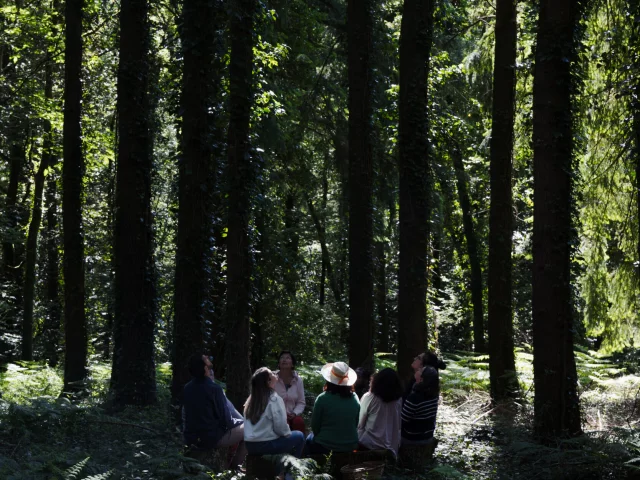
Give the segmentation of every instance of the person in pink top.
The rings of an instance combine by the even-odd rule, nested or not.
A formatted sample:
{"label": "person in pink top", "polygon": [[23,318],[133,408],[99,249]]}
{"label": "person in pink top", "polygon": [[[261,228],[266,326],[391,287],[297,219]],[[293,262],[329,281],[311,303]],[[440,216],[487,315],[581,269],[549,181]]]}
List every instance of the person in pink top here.
{"label": "person in pink top", "polygon": [[281,351],[278,357],[278,364],[279,370],[274,372],[278,378],[274,388],[277,393],[283,400],[285,404],[287,415],[287,421],[291,430],[296,430],[305,433],[305,426],[304,421],[301,415],[305,407],[305,399],[303,382],[295,370],[296,360],[294,355],[289,351]]}

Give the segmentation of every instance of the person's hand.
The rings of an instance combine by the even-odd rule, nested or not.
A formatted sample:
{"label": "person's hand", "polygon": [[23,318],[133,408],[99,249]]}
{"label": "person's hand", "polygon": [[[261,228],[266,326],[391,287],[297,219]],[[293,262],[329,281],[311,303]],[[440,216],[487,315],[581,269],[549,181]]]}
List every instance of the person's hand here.
{"label": "person's hand", "polygon": [[296,415],[293,413],[288,413],[287,416],[287,420],[289,421],[293,419]]}

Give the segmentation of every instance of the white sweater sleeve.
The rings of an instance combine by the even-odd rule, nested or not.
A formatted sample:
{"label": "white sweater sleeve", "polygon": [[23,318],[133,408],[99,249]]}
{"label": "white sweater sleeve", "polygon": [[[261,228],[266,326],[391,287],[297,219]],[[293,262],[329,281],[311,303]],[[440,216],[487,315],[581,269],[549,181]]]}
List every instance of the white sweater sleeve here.
{"label": "white sweater sleeve", "polygon": [[274,433],[280,437],[287,437],[291,435],[291,431],[287,423],[287,414],[284,402],[279,395],[276,394],[271,396],[268,407],[271,411]]}

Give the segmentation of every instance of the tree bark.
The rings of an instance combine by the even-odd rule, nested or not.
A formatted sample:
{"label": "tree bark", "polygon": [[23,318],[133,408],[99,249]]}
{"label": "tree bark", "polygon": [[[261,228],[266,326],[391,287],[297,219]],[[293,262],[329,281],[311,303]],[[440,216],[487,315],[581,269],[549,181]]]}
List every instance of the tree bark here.
{"label": "tree bark", "polygon": [[82,225],[82,189],[84,170],[84,161],[82,149],[81,114],[82,87],[81,80],[82,52],[82,28],[83,0],[68,0],[65,5],[66,30],[65,41],[65,96],[63,138],[63,196],[63,235],[64,255],[63,259],[64,295],[65,341],[64,392],[79,391],[87,373],[86,369],[87,357],[87,331],[85,311],[84,244]]}
{"label": "tree bark", "polygon": [[324,263],[326,267],[327,275],[329,282],[330,288],[333,294],[339,311],[343,315],[345,311],[345,307],[340,288],[339,283],[333,268],[325,237],[325,230],[316,211],[311,199],[307,198],[307,206],[316,230],[321,247],[321,252]]}
{"label": "tree bark", "polygon": [[540,4],[534,78],[533,117],[534,169],[533,286],[534,398],[534,428],[537,435],[543,437],[580,434],[581,430],[576,368],[573,347],[572,297],[570,279],[570,252],[572,240],[572,173],[573,169],[572,86],[571,66],[576,57],[576,44],[574,35],[579,17],[578,0],[542,0]]}
{"label": "tree bark", "polygon": [[[637,201],[637,208],[638,218],[640,218],[640,50],[636,49],[634,52],[633,65],[633,70],[634,74],[631,101],[631,108],[633,116],[633,128],[635,144],[636,177]],[[632,41],[629,44],[637,46],[640,42],[640,0],[630,0],[629,4],[633,21]],[[638,257],[638,266],[637,271],[640,279],[640,223],[639,225],[637,249]]]}
{"label": "tree bark", "polygon": [[405,381],[410,377],[412,360],[415,355],[425,350],[427,342],[426,315],[427,268],[427,254],[429,231],[429,202],[431,175],[429,156],[427,101],[427,86],[433,30],[434,0],[405,0],[401,27],[400,50],[399,149],[399,188],[400,220],[399,291],[398,372]]}
{"label": "tree bark", "polygon": [[515,73],[517,38],[516,0],[497,0],[496,9],[495,44],[495,57],[493,83],[492,133],[490,143],[490,187],[491,193],[490,210],[488,293],[488,320],[491,396],[494,401],[498,401],[514,394],[518,388],[515,366],[512,311],[511,299],[512,295],[512,263],[511,259],[513,227],[512,196],[512,163],[515,111],[515,94],[516,80]]}
{"label": "tree bark", "polygon": [[[51,140],[52,130],[50,121],[45,121],[45,137],[42,156],[39,167],[35,175],[35,182],[32,217],[29,226],[26,245],[26,254],[24,288],[23,324],[22,343],[22,360],[33,360],[33,318],[37,255],[38,237],[42,219],[42,203],[45,178],[45,171],[51,163],[51,152],[52,144]],[[45,98],[52,99],[52,81],[50,67],[47,70],[47,76],[45,88]]]}
{"label": "tree bark", "polygon": [[175,283],[175,319],[173,324],[172,399],[174,405],[180,405],[184,386],[190,377],[186,363],[192,354],[203,353],[205,341],[205,317],[210,307],[211,268],[213,213],[212,205],[216,162],[213,150],[214,117],[211,113],[218,92],[220,79],[215,62],[216,32],[220,23],[220,6],[217,0],[186,0],[183,7],[182,44],[184,60],[182,94],[182,153],[179,163],[178,195],[179,199]]}
{"label": "tree bark", "polygon": [[350,326],[349,335],[349,363],[353,368],[365,367],[372,372],[373,367],[374,299],[373,290],[374,276],[373,239],[373,184],[372,79],[373,73],[371,61],[373,46],[373,0],[348,0],[347,15],[348,32],[349,134],[349,315]]}
{"label": "tree bark", "polygon": [[470,271],[471,276],[470,285],[473,308],[473,320],[474,348],[476,352],[485,352],[483,298],[482,273],[478,249],[477,235],[475,229],[468,190],[468,182],[464,167],[462,156],[460,151],[455,148],[452,154],[457,183],[458,195],[462,212],[463,226],[467,247],[467,253],[469,257]]}
{"label": "tree bark", "polygon": [[249,127],[252,102],[253,32],[253,17],[257,9],[257,0],[234,0],[231,7],[230,31],[231,47],[229,73],[229,106],[230,120],[228,134],[228,156],[227,175],[229,198],[227,256],[227,319],[229,327],[226,334],[227,386],[227,396],[239,410],[249,394],[250,364],[250,341],[251,283],[252,263],[249,242],[250,199],[255,181],[252,164],[249,137]]}
{"label": "tree bark", "polygon": [[153,261],[152,219],[151,206],[152,140],[150,128],[151,115],[148,88],[150,69],[149,47],[150,38],[147,0],[122,0],[120,16],[120,63],[118,73],[118,102],[119,136],[116,183],[114,255],[115,267],[114,352],[111,388],[115,405],[148,405],[156,402],[156,389],[154,356],[155,300],[155,275]]}

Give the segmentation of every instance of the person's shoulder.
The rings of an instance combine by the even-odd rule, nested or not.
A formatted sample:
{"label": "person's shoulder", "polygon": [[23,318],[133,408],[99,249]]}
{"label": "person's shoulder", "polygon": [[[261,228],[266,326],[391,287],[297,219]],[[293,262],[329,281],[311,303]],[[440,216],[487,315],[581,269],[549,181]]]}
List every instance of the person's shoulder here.
{"label": "person's shoulder", "polygon": [[298,382],[302,382],[302,378],[294,369],[293,373],[293,377],[292,382],[294,381]]}
{"label": "person's shoulder", "polygon": [[278,400],[282,401],[282,398],[274,391],[272,391],[270,395],[269,400],[272,402],[278,402]]}

